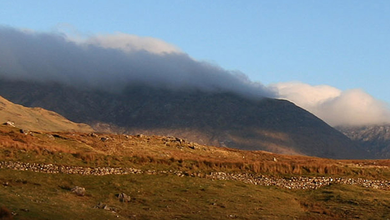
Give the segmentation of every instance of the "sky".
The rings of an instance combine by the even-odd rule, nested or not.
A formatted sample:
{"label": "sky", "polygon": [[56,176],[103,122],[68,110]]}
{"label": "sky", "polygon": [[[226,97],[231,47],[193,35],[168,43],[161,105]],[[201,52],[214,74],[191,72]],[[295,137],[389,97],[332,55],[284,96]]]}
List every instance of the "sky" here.
{"label": "sky", "polygon": [[[10,1],[0,0],[0,26],[46,33],[63,33],[74,42],[91,44],[106,48],[120,48],[127,51],[139,47],[155,53],[166,52],[179,52],[187,55],[186,62],[191,59],[199,63],[209,63],[215,73],[221,74],[226,70],[227,75],[237,71],[255,84],[259,83],[274,90],[280,98],[285,98],[310,111],[329,123],[335,125],[339,124],[340,120],[350,117],[345,123],[364,117],[370,122],[387,121],[390,96],[388,89],[390,62],[390,1],[384,0],[367,1],[363,0],[326,1],[290,0],[270,1],[255,0],[239,1],[225,0],[207,1],[203,0],[193,1],[178,0],[160,1],[156,0],[134,1],[129,0],[97,1],[60,1],[22,1],[16,0]],[[336,119],[332,116],[336,114],[342,115]],[[219,68],[223,69],[222,73],[215,70]],[[351,114],[344,109],[351,109]]]}

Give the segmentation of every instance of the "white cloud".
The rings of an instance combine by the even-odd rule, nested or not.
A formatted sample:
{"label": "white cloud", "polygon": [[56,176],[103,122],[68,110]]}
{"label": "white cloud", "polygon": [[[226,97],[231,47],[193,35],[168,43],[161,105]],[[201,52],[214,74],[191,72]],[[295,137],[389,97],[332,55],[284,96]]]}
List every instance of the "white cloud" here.
{"label": "white cloud", "polygon": [[84,33],[72,25],[67,23],[60,23],[53,28],[53,33],[57,33],[64,36],[64,38],[70,42],[76,43],[80,45],[90,45],[97,46],[102,48],[111,49],[118,49],[128,53],[140,51],[146,51],[150,53],[158,54],[171,53],[183,53],[179,48],[173,45],[159,39],[151,37],[145,37],[119,32],[112,34],[96,34],[92,35],[87,33]]}
{"label": "white cloud", "polygon": [[390,123],[390,112],[385,104],[361,90],[342,91],[336,88],[324,85],[314,86],[298,82],[279,83],[265,87],[261,83],[253,82],[241,73],[229,71],[210,63],[196,61],[176,47],[161,40],[120,33],[109,35],[99,35],[85,38],[75,37],[59,33],[39,33],[29,30],[21,30],[10,28],[0,27],[0,78],[64,83],[85,88],[97,88],[110,91],[120,91],[128,85],[137,84],[146,84],[159,87],[175,89],[198,89],[206,91],[225,91],[255,97],[277,97],[286,99],[311,112],[331,125],[359,125],[385,123]]}
{"label": "white cloud", "polygon": [[390,111],[386,104],[376,99],[362,90],[358,89],[343,91],[333,87],[325,85],[313,86],[298,82],[289,82],[285,83],[279,83],[268,86],[279,93],[279,98],[290,100],[299,106],[307,110],[328,123],[333,126],[345,125],[356,126],[375,124],[390,123]]}
{"label": "white cloud", "polygon": [[156,54],[171,53],[182,53],[180,49],[176,47],[161,40],[155,38],[149,37],[143,37],[122,33],[117,33],[115,34],[99,35],[86,39],[84,43],[86,44],[95,45],[104,48],[118,49],[122,50],[126,52],[145,51]]}

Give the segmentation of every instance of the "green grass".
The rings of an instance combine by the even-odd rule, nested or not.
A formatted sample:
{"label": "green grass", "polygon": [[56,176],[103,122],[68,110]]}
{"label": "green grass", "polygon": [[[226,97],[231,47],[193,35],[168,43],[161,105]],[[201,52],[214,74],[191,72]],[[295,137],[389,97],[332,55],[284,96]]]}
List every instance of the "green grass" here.
{"label": "green grass", "polygon": [[[290,190],[282,188],[251,185],[236,181],[217,181],[204,178],[180,177],[173,175],[150,175],[144,174],[96,176],[87,176],[60,174],[50,174],[0,169],[0,220],[2,211],[9,210],[15,213],[14,219],[354,219],[383,219],[390,218],[390,191],[370,189],[356,186],[335,184],[315,190]],[[169,142],[168,146],[163,137],[126,137],[122,135],[110,135],[102,134],[98,137],[93,137],[87,134],[69,133],[35,133],[31,135],[21,134],[18,129],[0,126],[0,160],[88,167],[104,166],[121,167],[132,167],[144,170],[179,170],[189,173],[197,173],[208,174],[213,171],[240,173],[253,173],[279,177],[302,176],[323,176],[376,179],[390,179],[389,161],[383,160],[341,161],[317,158],[279,155],[262,152],[255,152],[198,145],[193,150],[188,143]],[[86,187],[86,195],[81,197],[71,192],[74,186]],[[130,195],[132,199],[129,203],[121,203],[116,196],[119,192]],[[93,208],[99,204],[105,204],[110,210]],[[110,137],[109,141],[102,141],[101,137]]]}
{"label": "green grass", "polygon": [[[4,206],[17,214],[13,219],[230,219],[340,219],[356,218],[365,219],[383,219],[390,218],[390,192],[345,185],[333,185],[316,190],[289,190],[273,187],[263,187],[232,181],[214,181],[207,179],[187,177],[179,177],[171,175],[125,175],[91,176],[34,173],[27,171],[2,170],[0,172],[0,206]],[[74,194],[69,190],[75,186],[86,187],[86,195],[82,197]],[[132,200],[128,203],[121,203],[115,195],[123,192],[131,196]],[[105,204],[113,210],[110,210],[92,208],[100,203]]]}
{"label": "green grass", "polygon": [[314,213],[318,213],[340,219],[350,219],[354,218],[363,219],[390,219],[390,191],[383,191],[355,186],[339,185],[333,185],[313,191],[306,191],[298,193],[304,198],[303,205],[309,210]]}

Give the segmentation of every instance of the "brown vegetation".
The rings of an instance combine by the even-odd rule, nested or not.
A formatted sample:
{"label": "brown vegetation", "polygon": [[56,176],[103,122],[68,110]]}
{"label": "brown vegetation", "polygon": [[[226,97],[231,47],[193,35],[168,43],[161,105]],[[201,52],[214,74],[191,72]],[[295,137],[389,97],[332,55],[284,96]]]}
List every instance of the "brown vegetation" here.
{"label": "brown vegetation", "polygon": [[94,130],[88,125],[79,123],[75,123],[68,120],[62,116],[54,112],[50,111],[40,108],[29,108],[19,105],[13,103],[7,100],[0,96],[0,123],[9,123],[10,125],[14,125],[26,131],[30,130],[41,131],[69,131],[90,132]]}
{"label": "brown vegetation", "polygon": [[12,212],[8,209],[7,208],[2,206],[1,208],[0,206],[0,220],[11,220],[13,219]]}
{"label": "brown vegetation", "polygon": [[43,163],[47,162],[62,165],[101,166],[126,167],[147,167],[155,169],[173,169],[191,172],[201,172],[206,173],[216,171],[224,171],[244,173],[275,175],[320,175],[325,176],[329,175],[378,178],[388,178],[390,160],[336,160],[302,156],[295,156],[281,155],[260,151],[250,151],[201,145],[178,138],[170,137],[135,135],[136,136],[91,133],[43,132],[36,132],[22,133],[18,128],[2,125],[0,129],[0,142],[1,160],[18,160],[26,162],[38,162]]}
{"label": "brown vegetation", "polygon": [[[389,190],[381,185],[388,185],[390,160],[335,160],[301,156],[288,156],[259,151],[249,151],[201,145],[178,138],[171,137],[136,135],[119,135],[96,133],[49,132],[24,132],[15,127],[3,125],[0,128],[0,166],[9,168],[0,170],[0,181],[2,189],[2,201],[17,219],[132,219],[224,219],[228,218],[247,219],[336,219],[356,216],[362,219],[382,219],[388,217],[388,200]],[[85,188],[85,196],[78,196],[71,191],[77,186]],[[121,202],[117,196],[120,192],[130,196],[128,202]],[[12,171],[11,163],[18,168]],[[127,175],[106,175],[108,174],[129,174]]]}

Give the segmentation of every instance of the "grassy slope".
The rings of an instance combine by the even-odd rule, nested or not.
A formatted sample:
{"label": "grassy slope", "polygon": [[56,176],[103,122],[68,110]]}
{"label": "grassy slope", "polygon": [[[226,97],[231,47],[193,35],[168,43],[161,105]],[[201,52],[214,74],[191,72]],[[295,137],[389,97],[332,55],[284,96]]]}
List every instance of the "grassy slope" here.
{"label": "grassy slope", "polygon": [[[382,219],[389,218],[390,192],[351,186],[334,185],[316,190],[288,190],[272,187],[263,187],[232,181],[214,181],[198,178],[156,175],[94,176],[87,176],[56,174],[46,174],[23,171],[0,170],[0,181],[8,182],[8,186],[1,186],[0,190],[1,204],[16,213],[15,219],[163,219],[226,219],[230,218],[241,219],[257,219],[261,218],[270,219],[336,219],[341,218]],[[86,196],[80,197],[70,192],[69,188],[77,185],[87,188]],[[120,203],[115,195],[123,192],[132,197],[130,203]],[[92,208],[100,203],[105,204],[113,210],[108,210]]]}
{"label": "grassy slope", "polygon": [[40,132],[27,135],[20,133],[19,129],[6,126],[0,126],[0,147],[1,159],[28,162],[53,163],[61,165],[86,166],[106,166],[146,168],[159,170],[164,169],[178,169],[191,172],[227,171],[236,172],[247,172],[276,175],[335,175],[339,176],[390,179],[389,160],[336,160],[302,156],[293,156],[281,155],[260,151],[246,151],[234,149],[200,145],[169,137],[149,136],[134,136],[99,134]]}
{"label": "grassy slope", "polygon": [[[251,185],[236,181],[213,181],[209,179],[168,175],[149,175],[143,174],[96,176],[34,173],[29,171],[19,171],[0,169],[0,205],[18,214],[13,219],[173,219],[226,219],[230,218],[243,219],[338,219],[342,218],[381,219],[390,218],[390,192],[354,186],[335,184],[315,190],[289,190],[280,188]],[[176,169],[188,172],[208,172],[212,171],[243,172],[282,176],[299,175],[321,175],[389,179],[389,160],[370,161],[341,161],[307,157],[277,155],[263,152],[253,152],[199,145],[165,137],[142,137],[117,135],[66,133],[34,133],[27,135],[21,134],[18,129],[0,125],[0,161],[9,160],[83,166],[108,166],[135,167],[143,169]],[[120,203],[115,195],[122,192],[132,196],[130,203]],[[86,196],[77,196],[69,190],[75,186],[86,187]],[[92,208],[100,203],[106,204],[111,210]]]}
{"label": "grassy slope", "polygon": [[0,123],[4,123],[8,121],[14,122],[17,127],[28,130],[55,131],[70,131],[89,132],[93,131],[91,127],[85,124],[81,124],[72,122],[57,113],[40,108],[29,108],[19,105],[12,103],[0,96]]}

